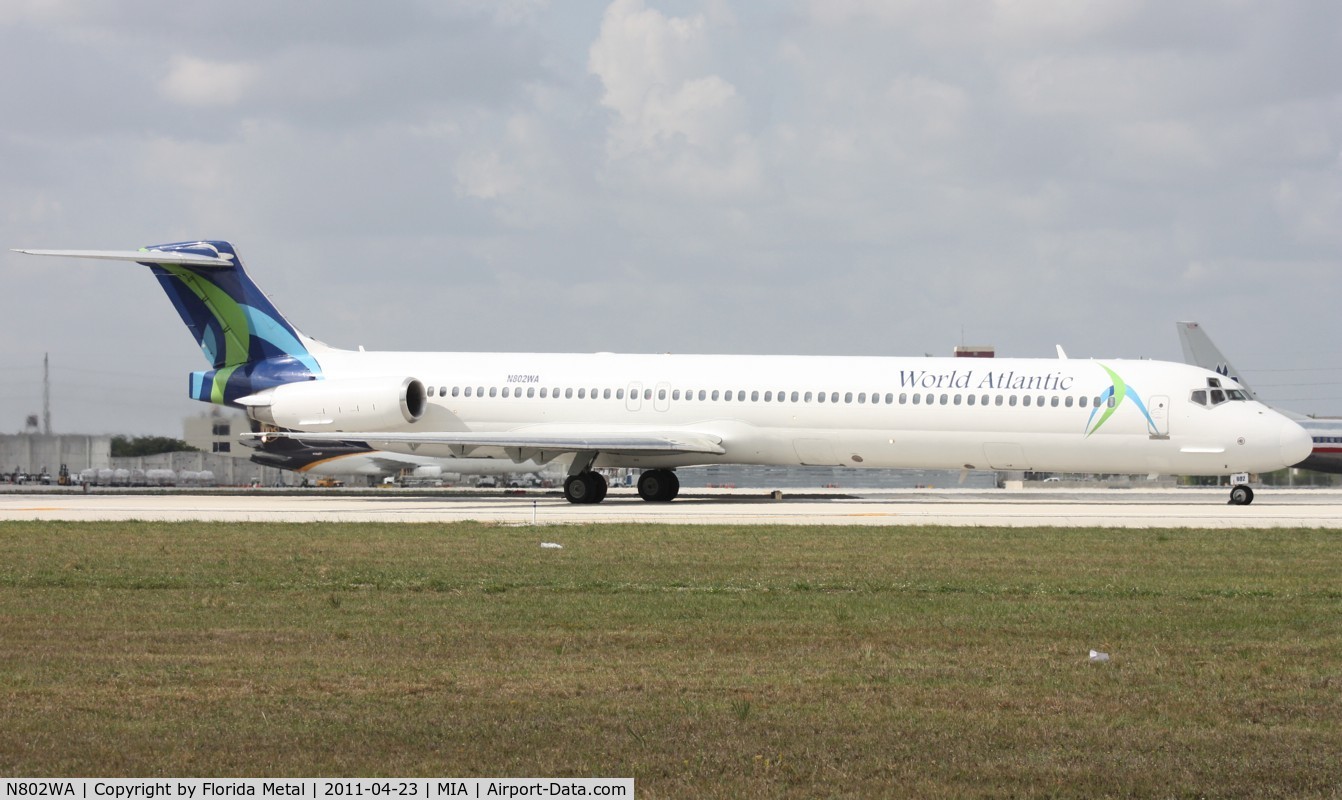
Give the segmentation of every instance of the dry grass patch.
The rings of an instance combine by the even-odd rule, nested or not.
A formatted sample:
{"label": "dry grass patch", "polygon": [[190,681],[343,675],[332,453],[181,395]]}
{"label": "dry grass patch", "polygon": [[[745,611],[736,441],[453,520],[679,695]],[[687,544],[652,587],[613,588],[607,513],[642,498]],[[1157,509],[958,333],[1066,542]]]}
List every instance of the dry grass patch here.
{"label": "dry grass patch", "polygon": [[[475,525],[45,524],[0,524],[0,771],[10,775],[633,775],[641,796],[860,796],[1141,795],[1328,796],[1336,793],[1342,744],[1342,536],[1324,531],[1188,531],[597,526],[534,529]],[[1092,646],[1112,653],[1107,665],[1087,662]],[[541,540],[563,541],[564,550],[541,550]]]}

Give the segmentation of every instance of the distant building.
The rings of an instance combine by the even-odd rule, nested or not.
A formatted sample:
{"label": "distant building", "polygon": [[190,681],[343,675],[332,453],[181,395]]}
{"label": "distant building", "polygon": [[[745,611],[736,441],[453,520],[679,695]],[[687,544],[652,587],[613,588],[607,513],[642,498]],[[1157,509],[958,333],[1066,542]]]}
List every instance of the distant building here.
{"label": "distant building", "polygon": [[[231,456],[247,459],[251,452],[237,444],[239,435],[250,431],[249,423],[242,414],[215,407],[203,414],[183,419],[183,440],[204,452]],[[242,452],[234,452],[240,448]]]}
{"label": "distant building", "polygon": [[995,347],[990,345],[959,345],[954,348],[954,357],[981,358],[995,358]]}

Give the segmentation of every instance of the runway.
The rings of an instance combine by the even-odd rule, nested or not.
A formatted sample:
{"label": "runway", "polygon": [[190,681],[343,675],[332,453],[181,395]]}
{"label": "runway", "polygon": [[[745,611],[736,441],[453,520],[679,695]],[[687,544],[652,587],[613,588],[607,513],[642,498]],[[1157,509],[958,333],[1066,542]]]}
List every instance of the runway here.
{"label": "runway", "polygon": [[693,490],[671,503],[646,503],[631,490],[613,489],[604,503],[592,506],[569,505],[557,491],[505,492],[432,492],[311,490],[302,494],[263,490],[186,493],[41,491],[0,491],[0,520],[291,522],[385,522],[436,523],[471,520],[511,525],[554,525],[604,523],[802,525],[919,525],[1057,527],[1342,528],[1342,490],[1262,488],[1251,506],[1228,506],[1226,489],[1182,489],[1146,490],[1033,489],[1015,490],[861,490],[848,493],[796,492],[775,499],[765,489]]}

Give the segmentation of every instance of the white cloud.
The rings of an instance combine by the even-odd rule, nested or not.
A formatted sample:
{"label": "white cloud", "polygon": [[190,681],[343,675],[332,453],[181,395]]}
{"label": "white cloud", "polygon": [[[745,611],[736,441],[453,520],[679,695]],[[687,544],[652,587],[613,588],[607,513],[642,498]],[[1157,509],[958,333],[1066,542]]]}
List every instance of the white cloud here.
{"label": "white cloud", "polygon": [[254,64],[212,61],[178,54],[169,61],[168,73],[160,82],[160,90],[168,98],[178,103],[191,106],[234,106],[241,102],[261,77],[261,70]]}
{"label": "white cloud", "polygon": [[[602,105],[615,113],[608,128],[606,142],[614,180],[629,180],[673,190],[715,194],[745,191],[757,185],[759,163],[745,125],[745,108],[736,86],[713,70],[709,16],[702,14],[674,18],[645,7],[642,0],[614,0],[605,12],[598,37],[589,50],[588,68],[603,84]],[[726,15],[714,15],[714,19],[731,19]]]}
{"label": "white cloud", "polygon": [[494,199],[515,191],[521,184],[521,180],[515,169],[503,163],[501,155],[495,149],[465,154],[457,160],[455,171],[459,193],[466,196],[484,199]]}

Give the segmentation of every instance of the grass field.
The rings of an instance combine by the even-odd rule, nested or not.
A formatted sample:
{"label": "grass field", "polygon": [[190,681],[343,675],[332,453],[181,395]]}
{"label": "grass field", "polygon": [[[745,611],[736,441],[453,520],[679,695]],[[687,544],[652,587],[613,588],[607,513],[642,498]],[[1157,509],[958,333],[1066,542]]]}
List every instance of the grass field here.
{"label": "grass field", "polygon": [[[538,528],[481,525],[0,523],[0,771],[6,775],[139,776],[634,776],[639,797],[842,796],[1338,796],[1342,791],[1342,533],[1323,531],[1275,531],[609,526]],[[1111,653],[1109,663],[1089,663],[1091,648]]]}

